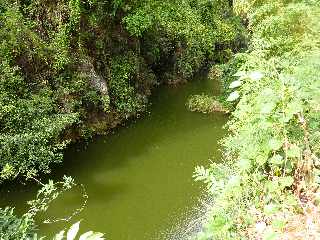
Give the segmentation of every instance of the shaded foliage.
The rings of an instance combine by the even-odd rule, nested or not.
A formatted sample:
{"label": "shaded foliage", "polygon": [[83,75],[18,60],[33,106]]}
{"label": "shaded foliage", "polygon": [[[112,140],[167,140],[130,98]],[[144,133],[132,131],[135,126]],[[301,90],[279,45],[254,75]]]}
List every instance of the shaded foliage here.
{"label": "shaded foliage", "polygon": [[[72,139],[92,135],[96,132],[97,121],[119,122],[142,111],[147,106],[147,98],[156,82],[155,72],[168,77],[162,81],[169,81],[169,76],[189,77],[201,68],[208,59],[212,61],[222,61],[221,56],[216,55],[222,49],[232,49],[234,40],[239,36],[239,20],[233,16],[229,5],[224,1],[172,1],[168,2],[147,0],[143,1],[62,0],[52,1],[43,0],[29,1],[1,0],[0,5],[0,165],[2,169],[2,177],[8,178],[20,175],[34,175],[38,172],[50,172],[50,164],[62,161],[62,151]],[[115,126],[111,122],[104,126]],[[166,68],[166,75],[161,72]],[[220,49],[215,50],[218,44]]]}

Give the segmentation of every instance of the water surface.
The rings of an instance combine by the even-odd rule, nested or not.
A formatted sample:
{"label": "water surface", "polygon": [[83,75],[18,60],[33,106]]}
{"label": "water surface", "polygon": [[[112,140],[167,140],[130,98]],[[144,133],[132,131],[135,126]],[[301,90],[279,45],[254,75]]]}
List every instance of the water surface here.
{"label": "water surface", "polygon": [[[220,156],[217,142],[225,134],[222,128],[227,118],[222,114],[217,113],[208,115],[189,112],[185,106],[186,100],[190,94],[200,94],[204,92],[211,94],[216,94],[214,83],[204,78],[197,78],[193,81],[180,87],[175,88],[163,86],[156,90],[151,100],[152,104],[149,109],[149,113],[137,120],[117,129],[110,135],[96,138],[87,144],[81,144],[72,147],[66,152],[64,164],[53,171],[53,178],[58,179],[65,174],[74,177],[77,182],[85,185],[89,198],[87,207],[80,215],[73,219],[73,222],[83,218],[81,230],[94,230],[106,233],[107,240],[142,240],[161,239],[165,240],[166,236],[162,234],[173,228],[181,222],[187,213],[196,203],[201,191],[200,184],[194,183],[192,176],[195,166],[208,163],[208,159]],[[1,191],[1,204],[17,204],[17,210],[22,212],[25,199],[31,199],[36,189],[35,185],[17,186],[13,188]],[[68,193],[60,199],[49,209],[48,214],[58,217],[63,216],[79,206],[80,193],[76,191]],[[49,235],[63,228],[64,224],[42,225],[39,226],[43,234]]]}

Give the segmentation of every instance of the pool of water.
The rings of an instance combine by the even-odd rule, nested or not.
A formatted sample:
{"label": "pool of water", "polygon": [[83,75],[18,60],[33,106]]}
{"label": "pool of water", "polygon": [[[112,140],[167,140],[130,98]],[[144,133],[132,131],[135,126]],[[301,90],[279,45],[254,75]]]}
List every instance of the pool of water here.
{"label": "pool of water", "polygon": [[[137,120],[129,123],[124,127],[117,128],[109,136],[97,137],[88,143],[75,145],[69,148],[65,155],[65,162],[52,172],[51,178],[58,179],[64,175],[73,176],[75,180],[85,186],[89,197],[87,206],[72,222],[82,219],[81,229],[104,232],[109,240],[137,240],[166,239],[166,233],[176,227],[196,204],[201,191],[201,184],[195,183],[192,178],[195,165],[209,165],[208,158],[219,158],[218,141],[225,133],[222,127],[226,121],[226,116],[219,113],[207,115],[188,111],[185,104],[189,95],[202,93],[217,94],[217,86],[211,81],[203,77],[199,77],[186,84],[175,88],[163,86],[156,90],[151,99],[152,104],[149,108],[149,113]],[[37,187],[29,184],[25,185],[18,184],[5,187],[1,190],[1,206],[8,205],[17,205],[17,211],[23,212],[25,200],[32,199]],[[71,212],[81,204],[81,196],[77,190],[65,195],[54,203],[48,211],[48,215],[56,217],[63,216]],[[65,223],[49,224],[40,224],[41,233],[49,236],[64,227]]]}

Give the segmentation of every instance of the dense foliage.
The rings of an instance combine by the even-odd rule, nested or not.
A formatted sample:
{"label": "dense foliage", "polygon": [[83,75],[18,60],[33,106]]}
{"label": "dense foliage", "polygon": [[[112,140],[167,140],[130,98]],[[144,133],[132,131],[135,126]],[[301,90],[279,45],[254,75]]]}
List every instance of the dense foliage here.
{"label": "dense foliage", "polygon": [[[232,117],[228,124],[230,135],[223,140],[225,162],[213,165],[208,169],[199,166],[194,177],[208,183],[208,191],[213,199],[213,206],[202,229],[195,239],[286,239],[295,238],[295,231],[287,232],[294,222],[300,221],[302,225],[314,220],[309,216],[306,222],[302,221],[304,215],[319,208],[320,156],[320,94],[320,51],[319,47],[320,27],[320,6],[317,0],[245,0],[233,1],[207,0],[160,1],[156,0],[131,1],[117,0],[110,1],[100,0],[42,0],[29,1],[0,0],[0,180],[10,179],[20,175],[32,178],[40,172],[50,172],[50,164],[62,161],[62,151],[71,140],[103,132],[145,109],[153,86],[162,83],[174,83],[189,78],[207,63],[220,64],[230,59],[234,51],[244,44],[241,22],[246,25],[250,41],[246,52],[236,54],[228,63],[221,66],[219,72],[226,93],[225,101],[233,104]],[[37,239],[34,217],[40,211],[45,211],[50,201],[58,197],[56,185],[50,181],[30,204],[30,210],[20,218],[15,215],[12,208],[0,209],[0,239]],[[212,97],[197,95],[189,99],[188,105],[192,110],[207,112],[219,107],[224,110]],[[66,232],[58,233],[56,239],[75,239],[80,223],[76,223]],[[103,237],[98,233],[88,232],[79,239]],[[67,179],[66,184],[62,183],[62,192],[74,184]],[[307,236],[310,232],[299,229],[301,235]],[[233,10],[237,13],[238,17],[233,16]]]}
{"label": "dense foliage", "polygon": [[[0,182],[22,176],[35,179],[38,174],[50,172],[52,164],[62,161],[63,151],[70,141],[88,137],[98,133],[104,133],[109,129],[144,110],[153,86],[163,83],[175,83],[189,78],[208,62],[222,62],[229,58],[242,38],[239,18],[233,16],[230,1],[214,0],[157,1],[91,0],[33,0],[0,0]],[[48,201],[57,197],[55,184],[51,182],[40,191],[36,199],[32,201],[30,211],[20,217],[15,216],[12,208],[0,209],[0,239],[37,239],[34,218],[37,212],[46,210]],[[78,222],[67,233],[67,239],[73,239],[78,228]],[[100,239],[102,234],[89,233],[79,239]],[[61,232],[55,239],[63,239],[65,234]]]}
{"label": "dense foliage", "polygon": [[[0,240],[34,240],[47,239],[47,238],[38,236],[37,231],[37,225],[35,219],[38,214],[45,211],[49,208],[51,203],[61,195],[77,186],[72,178],[68,177],[64,177],[63,181],[59,182],[53,182],[51,179],[47,184],[39,183],[43,186],[38,192],[36,198],[28,202],[29,208],[27,212],[21,216],[15,215],[13,207],[0,208]],[[72,240],[76,239],[79,230],[80,222],[77,222],[71,226],[68,230],[62,230],[54,236],[53,240],[64,240],[62,239]],[[103,234],[97,232],[89,231],[79,236],[79,240],[103,240]],[[87,195],[83,195],[85,201],[83,206],[72,213],[66,218],[50,220],[45,221],[48,223],[59,221],[69,221],[72,216],[80,212],[85,207]]]}
{"label": "dense foliage", "polygon": [[26,215],[25,215],[21,217],[20,218],[15,215],[14,214],[14,209],[8,207],[4,209],[0,209],[0,239],[6,240],[25,239],[36,239],[35,228],[35,224],[33,219]]}
{"label": "dense foliage", "polygon": [[154,84],[190,77],[208,61],[221,62],[229,56],[232,49],[236,47],[235,40],[240,38],[239,20],[232,16],[232,10],[227,1],[192,0],[182,1],[145,1],[65,0],[48,1],[44,0],[28,1],[0,0],[0,161],[1,177],[9,179],[18,175],[34,176],[39,172],[50,172],[50,164],[62,161],[62,151],[71,140],[103,132],[144,109],[147,103],[147,98]]}
{"label": "dense foliage", "polygon": [[319,68],[320,58],[319,44],[320,30],[320,7],[318,1],[293,1],[281,0],[259,1],[235,1],[235,11],[247,20],[250,34],[250,41],[247,52],[236,55],[229,66],[240,66],[237,70],[225,71],[230,74],[222,79],[230,79],[225,85],[230,86],[231,92],[227,100],[235,103],[236,107],[228,124],[230,135],[223,140],[225,163],[214,164],[208,169],[197,167],[196,179],[205,181],[208,185],[208,190],[213,197],[213,206],[207,217],[203,230],[196,239],[301,239],[318,239],[319,222],[310,214],[318,208],[319,196],[320,118],[319,104],[320,80]]}

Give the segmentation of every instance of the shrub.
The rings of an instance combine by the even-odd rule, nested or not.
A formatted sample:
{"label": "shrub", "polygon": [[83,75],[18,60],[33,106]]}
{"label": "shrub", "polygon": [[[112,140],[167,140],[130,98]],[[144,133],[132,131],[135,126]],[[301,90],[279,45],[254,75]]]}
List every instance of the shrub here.
{"label": "shrub", "polygon": [[202,94],[204,95],[193,95],[190,97],[189,98],[187,102],[187,107],[188,107],[190,111],[195,111],[204,113],[219,112],[223,112],[227,113],[228,111],[226,107],[225,107],[218,101],[213,97],[206,95]]}
{"label": "shrub", "polygon": [[[19,217],[14,214],[14,209],[9,207],[3,208],[5,209],[0,208],[0,239],[5,240],[32,240],[43,239],[46,237],[39,237],[37,233],[37,226],[35,222],[36,216],[41,212],[45,212],[53,201],[66,191],[68,191],[76,186],[73,179],[69,177],[64,177],[62,182],[54,182],[50,180],[46,185],[39,182],[42,186],[34,200],[28,202],[29,209],[26,213]],[[66,234],[67,240],[75,240],[79,229],[80,222],[77,222],[70,227],[66,233],[64,229],[56,235],[53,240],[61,240],[65,239],[65,232]],[[103,240],[103,234],[96,232],[90,231],[83,234],[79,237],[79,240]],[[72,217],[80,212],[85,206],[87,197],[85,192],[83,196],[85,201],[83,206],[72,213],[71,212],[69,217],[61,219],[55,219],[54,222],[59,221],[69,221]],[[51,221],[47,221],[48,224]]]}
{"label": "shrub", "polygon": [[[231,135],[223,140],[225,161],[230,163],[214,164],[208,169],[197,168],[195,176],[197,180],[204,180],[208,185],[208,190],[215,198],[203,230],[196,239],[281,239],[289,236],[285,228],[291,224],[290,219],[302,219],[301,212],[307,213],[310,209],[317,209],[318,184],[319,164],[319,91],[320,87],[319,62],[319,47],[316,43],[319,36],[319,9],[314,3],[305,1],[291,2],[278,0],[265,2],[261,1],[241,1],[242,4],[235,4],[239,11],[248,17],[249,29],[252,33],[248,52],[240,55],[245,57],[246,61],[237,71],[230,85],[232,92],[227,100],[234,103],[236,107],[227,125]],[[290,233],[292,238],[296,238],[301,230],[297,228]]]}

